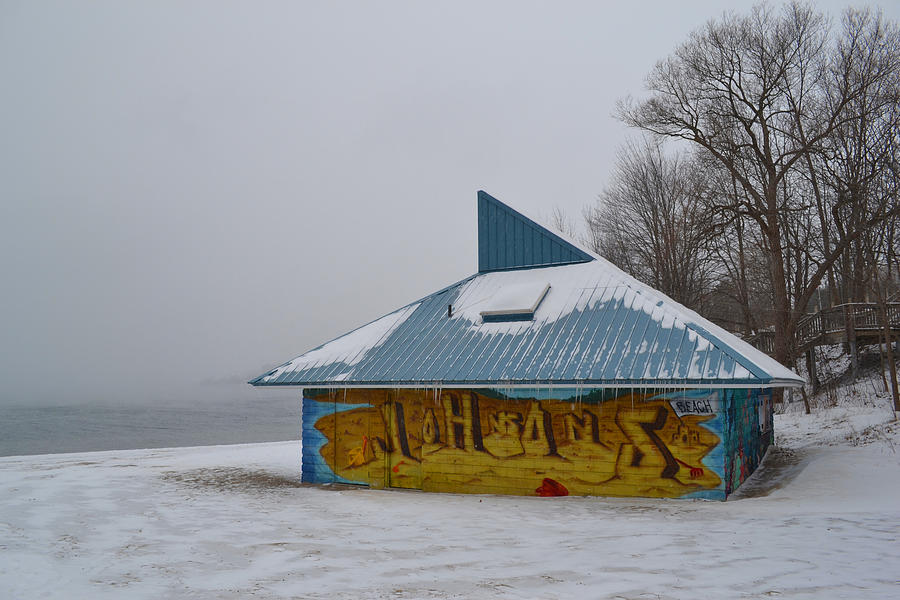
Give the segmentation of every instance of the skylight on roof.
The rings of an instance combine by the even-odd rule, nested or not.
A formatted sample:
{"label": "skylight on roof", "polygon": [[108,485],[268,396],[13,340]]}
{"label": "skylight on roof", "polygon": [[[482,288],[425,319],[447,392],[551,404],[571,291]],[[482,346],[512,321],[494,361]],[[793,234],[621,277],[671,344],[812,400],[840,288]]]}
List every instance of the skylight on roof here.
{"label": "skylight on roof", "polygon": [[528,282],[518,284],[508,285],[503,287],[489,299],[480,314],[484,322],[526,321],[533,320],[535,312],[550,289],[550,285],[545,282]]}

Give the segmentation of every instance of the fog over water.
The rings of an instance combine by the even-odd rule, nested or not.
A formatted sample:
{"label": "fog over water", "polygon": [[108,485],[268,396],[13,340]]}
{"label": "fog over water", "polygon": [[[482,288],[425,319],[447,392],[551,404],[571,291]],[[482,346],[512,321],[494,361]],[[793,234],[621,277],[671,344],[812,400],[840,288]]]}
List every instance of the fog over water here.
{"label": "fog over water", "polygon": [[[611,117],[616,99],[640,92],[644,76],[695,28],[722,12],[722,2],[599,3],[491,2],[58,2],[0,1],[0,305],[0,406],[254,401],[260,396],[244,382],[287,359],[476,271],[475,197],[480,188],[546,222],[557,205],[576,219],[602,188],[627,130]],[[836,17],[843,2],[819,4]],[[892,3],[884,14],[897,20],[900,8]]]}

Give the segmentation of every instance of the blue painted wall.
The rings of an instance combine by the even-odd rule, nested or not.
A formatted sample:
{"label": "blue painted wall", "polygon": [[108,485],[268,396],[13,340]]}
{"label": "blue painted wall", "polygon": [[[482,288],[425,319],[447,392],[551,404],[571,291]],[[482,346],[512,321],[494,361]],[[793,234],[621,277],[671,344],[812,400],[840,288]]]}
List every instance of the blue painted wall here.
{"label": "blue painted wall", "polygon": [[725,494],[730,494],[735,490],[756,470],[774,439],[773,406],[771,389],[755,390],[723,390],[723,428],[725,452]]}

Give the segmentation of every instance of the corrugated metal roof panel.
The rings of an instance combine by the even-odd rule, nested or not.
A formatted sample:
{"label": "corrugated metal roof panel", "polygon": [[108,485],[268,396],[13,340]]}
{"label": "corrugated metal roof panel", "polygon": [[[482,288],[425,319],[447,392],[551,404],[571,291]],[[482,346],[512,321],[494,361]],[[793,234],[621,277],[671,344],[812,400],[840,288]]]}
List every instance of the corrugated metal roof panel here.
{"label": "corrugated metal roof panel", "polygon": [[[629,385],[796,385],[803,382],[798,376],[749,345],[627,275],[600,258],[589,262],[559,266],[480,273],[409,305],[303,355],[251,381],[255,385],[345,386],[364,385],[588,385],[592,386]],[[533,321],[484,323],[479,312],[505,287],[539,281],[550,283],[550,290],[535,312]],[[452,317],[447,317],[447,304],[454,306]]]}
{"label": "corrugated metal roof panel", "polygon": [[[479,273],[406,306],[315,349],[251,381],[253,385],[358,386],[588,385],[592,386],[689,385],[735,386],[750,385],[798,385],[802,379],[759,351],[614,267],[535,223],[482,191],[478,193]],[[547,284],[551,287],[528,321],[484,322],[481,312],[491,305],[491,299]],[[447,305],[453,305],[452,315],[448,316]]]}
{"label": "corrugated metal roof panel", "polygon": [[483,272],[591,261],[593,257],[573,244],[563,239],[558,235],[541,227],[520,213],[502,203],[485,192],[478,191],[478,256],[479,272]]}

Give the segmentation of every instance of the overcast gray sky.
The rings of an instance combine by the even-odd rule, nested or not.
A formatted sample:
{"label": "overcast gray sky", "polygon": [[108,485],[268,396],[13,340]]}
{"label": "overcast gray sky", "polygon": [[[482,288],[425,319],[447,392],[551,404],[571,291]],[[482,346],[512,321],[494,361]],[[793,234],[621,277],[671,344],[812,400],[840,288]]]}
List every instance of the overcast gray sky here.
{"label": "overcast gray sky", "polygon": [[[476,271],[476,191],[481,188],[533,216],[548,218],[556,205],[575,217],[601,191],[626,130],[610,116],[617,98],[640,93],[644,75],[694,29],[726,8],[723,2],[179,2],[0,2],[0,402],[183,401],[224,393],[254,395],[242,382],[318,344]],[[835,17],[845,2],[819,3]],[[898,5],[890,3],[884,13],[897,20]],[[734,2],[744,12],[752,2]]]}

